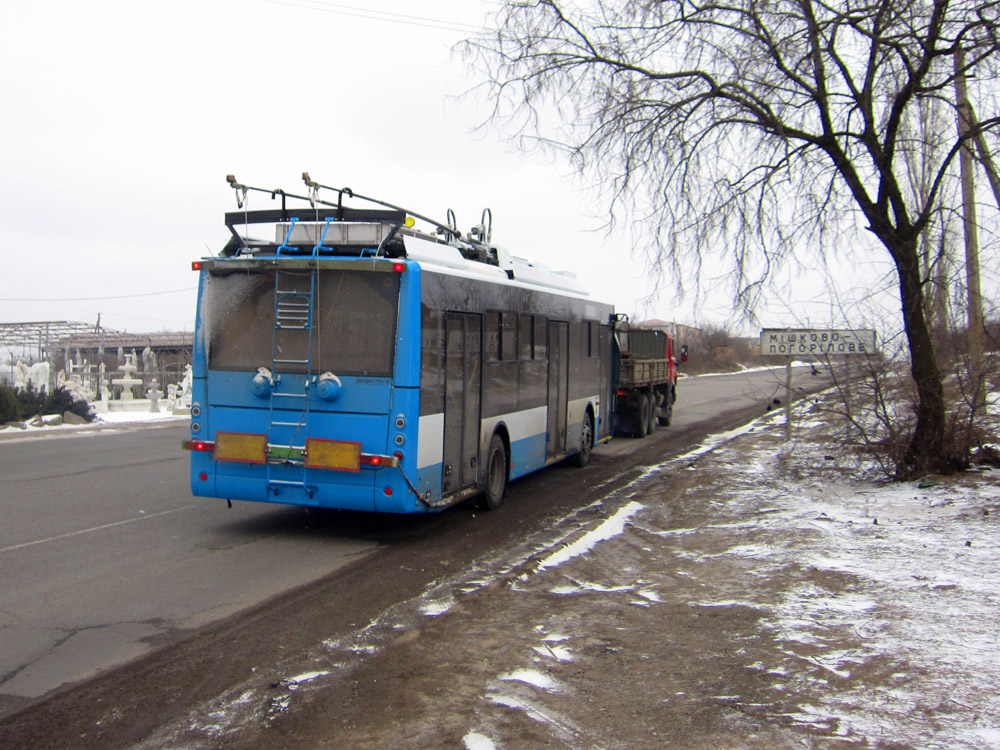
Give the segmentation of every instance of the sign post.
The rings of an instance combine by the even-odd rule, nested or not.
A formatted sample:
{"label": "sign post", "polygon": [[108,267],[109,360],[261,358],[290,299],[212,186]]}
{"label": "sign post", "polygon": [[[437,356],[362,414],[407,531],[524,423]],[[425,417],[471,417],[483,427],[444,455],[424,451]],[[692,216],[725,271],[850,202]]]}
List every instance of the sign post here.
{"label": "sign post", "polygon": [[792,433],[792,363],[794,358],[813,359],[818,357],[867,355],[875,353],[875,331],[866,329],[761,329],[760,351],[763,356],[780,356],[786,359],[785,406],[786,411],[785,434],[786,441],[790,441]]}
{"label": "sign post", "polygon": [[785,436],[786,443],[792,440],[792,409],[793,405],[792,384],[792,357],[788,356],[786,362],[786,384],[785,382],[786,397],[785,401],[786,405]]}

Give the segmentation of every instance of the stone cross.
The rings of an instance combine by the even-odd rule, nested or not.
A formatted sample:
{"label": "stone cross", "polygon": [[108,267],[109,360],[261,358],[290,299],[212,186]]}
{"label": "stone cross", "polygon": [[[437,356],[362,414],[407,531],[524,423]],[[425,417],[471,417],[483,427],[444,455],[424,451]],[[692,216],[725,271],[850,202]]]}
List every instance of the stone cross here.
{"label": "stone cross", "polygon": [[150,400],[150,413],[160,413],[159,403],[159,399],[164,395],[162,391],[158,389],[157,379],[153,378],[151,382],[151,387],[147,394]]}

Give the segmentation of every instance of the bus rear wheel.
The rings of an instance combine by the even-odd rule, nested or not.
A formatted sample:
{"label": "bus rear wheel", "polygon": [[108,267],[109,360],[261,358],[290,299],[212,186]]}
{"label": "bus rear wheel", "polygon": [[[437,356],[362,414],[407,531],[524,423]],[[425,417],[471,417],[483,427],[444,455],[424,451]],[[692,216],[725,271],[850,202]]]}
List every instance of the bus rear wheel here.
{"label": "bus rear wheel", "polygon": [[480,500],[481,507],[488,510],[495,509],[502,501],[506,492],[507,480],[508,475],[507,468],[508,461],[506,448],[503,440],[499,434],[494,434],[490,443],[487,455],[486,469],[487,473],[486,480],[486,486]]}
{"label": "bus rear wheel", "polygon": [[582,427],[581,439],[578,452],[571,458],[571,462],[577,467],[582,468],[586,466],[589,462],[593,445],[594,430],[593,419],[589,411],[585,416]]}

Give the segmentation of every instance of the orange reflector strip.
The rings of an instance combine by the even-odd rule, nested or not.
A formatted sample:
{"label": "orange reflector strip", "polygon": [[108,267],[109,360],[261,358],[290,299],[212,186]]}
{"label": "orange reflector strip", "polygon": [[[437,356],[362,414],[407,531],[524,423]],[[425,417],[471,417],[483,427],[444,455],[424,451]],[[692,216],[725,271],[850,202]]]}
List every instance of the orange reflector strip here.
{"label": "orange reflector strip", "polygon": [[360,470],[361,460],[361,442],[339,441],[325,439],[309,438],[306,442],[306,450],[305,463],[307,467],[314,468],[356,472]]}
{"label": "orange reflector strip", "polygon": [[267,436],[256,434],[217,432],[215,438],[215,446],[214,455],[217,460],[261,464],[266,463],[267,455]]}

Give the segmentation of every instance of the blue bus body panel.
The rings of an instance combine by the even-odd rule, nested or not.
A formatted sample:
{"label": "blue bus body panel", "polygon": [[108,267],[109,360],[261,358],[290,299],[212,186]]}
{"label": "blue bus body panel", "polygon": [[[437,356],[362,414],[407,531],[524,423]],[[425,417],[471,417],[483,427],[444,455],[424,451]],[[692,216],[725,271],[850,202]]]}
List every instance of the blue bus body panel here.
{"label": "blue bus body panel", "polygon": [[[330,404],[311,394],[308,421],[302,428],[271,426],[271,421],[293,423],[299,421],[300,413],[292,410],[270,410],[267,401],[256,397],[250,389],[251,373],[212,372],[209,379],[220,394],[201,416],[201,431],[211,440],[218,431],[254,434],[269,434],[271,444],[304,444],[307,437],[360,443],[362,454],[390,455],[398,449],[404,454],[408,438],[416,445],[415,419],[411,430],[404,415],[416,408],[417,389],[392,388],[388,379],[343,377],[344,396]],[[393,512],[410,512],[421,509],[415,497],[405,499],[408,489],[397,468],[362,468],[357,472],[220,461],[215,461],[210,454],[193,454],[192,487],[194,494],[266,502],[286,503],[357,510],[389,510]],[[395,415],[403,416],[404,429],[395,429]],[[305,488],[281,484],[304,479]],[[277,488],[268,489],[268,476]],[[393,494],[385,495],[386,486]]]}
{"label": "blue bus body panel", "polygon": [[[311,392],[308,421],[302,429],[271,427],[270,422],[298,422],[300,412],[276,409],[272,416],[267,400],[255,396],[251,390],[252,373],[211,371],[209,377],[213,392],[210,406],[202,408],[195,437],[212,440],[218,431],[270,435],[270,443],[304,444],[307,437],[360,443],[362,453],[380,455],[404,454],[401,468],[362,468],[356,472],[217,461],[208,453],[192,453],[192,494],[199,496],[333,508],[401,513],[426,512],[428,508],[413,494],[401,472],[413,472],[416,465],[417,428],[418,388],[392,387],[389,378],[342,377],[343,395],[336,402],[324,402]],[[304,480],[309,492],[300,487],[279,484],[277,491],[268,489],[268,475],[277,482]],[[206,379],[197,379],[193,395],[196,403],[205,404]],[[302,390],[303,376],[296,376],[296,389]],[[402,420],[403,427],[396,427],[397,418]]]}
{"label": "blue bus body panel", "polygon": [[[387,415],[391,404],[392,381],[388,378],[369,378],[349,376],[339,376],[343,386],[343,395],[335,401],[327,402],[318,398],[315,393],[310,393],[309,411],[311,416],[327,413],[361,413]],[[254,372],[230,372],[213,370],[210,374],[212,389],[211,406],[223,406],[246,410],[252,414],[262,412],[264,421],[260,425],[266,425],[269,409],[269,399],[255,396],[250,388]],[[303,375],[284,375],[283,391],[301,393],[306,392]],[[216,429],[230,430],[231,427],[217,427]],[[283,410],[294,411],[286,406]]]}
{"label": "blue bus body panel", "polygon": [[546,465],[545,457],[546,433],[541,433],[528,436],[512,442],[511,447],[511,464],[510,475],[511,479],[519,478],[542,468]]}

